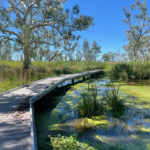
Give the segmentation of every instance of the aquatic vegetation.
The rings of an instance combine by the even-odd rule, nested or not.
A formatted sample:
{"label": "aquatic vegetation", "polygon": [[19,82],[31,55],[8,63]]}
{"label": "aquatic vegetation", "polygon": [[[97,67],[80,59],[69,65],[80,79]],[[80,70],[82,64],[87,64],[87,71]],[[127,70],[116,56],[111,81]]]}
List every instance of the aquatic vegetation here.
{"label": "aquatic vegetation", "polygon": [[81,99],[78,105],[78,112],[80,117],[88,117],[90,118],[94,116],[98,116],[104,114],[105,106],[104,102],[102,101],[98,95],[98,93],[96,87],[92,86],[93,87],[88,87],[88,89],[84,91],[81,95]]}
{"label": "aquatic vegetation", "polygon": [[90,129],[94,129],[98,127],[105,128],[103,127],[108,127],[109,125],[108,121],[103,117],[97,117],[99,118],[93,117],[91,118],[83,118],[75,120],[71,122],[71,126],[74,128],[77,133],[87,133],[85,132],[92,130]]}
{"label": "aquatic vegetation", "polygon": [[114,117],[118,117],[121,116],[122,113],[125,109],[125,105],[124,103],[125,99],[119,94],[119,90],[111,90],[113,91],[108,91],[106,95],[106,96],[103,97],[103,98],[106,102],[108,106],[112,111]]}
{"label": "aquatic vegetation", "polygon": [[[150,137],[149,139],[150,131],[150,97],[149,93],[150,89],[149,85],[150,81],[132,82],[123,82],[119,83],[120,86],[118,91],[118,82],[110,83],[109,79],[99,79],[95,80],[90,80],[89,84],[86,82],[71,86],[67,92],[65,92],[65,95],[60,96],[60,101],[54,109],[55,110],[51,110],[51,106],[47,112],[40,112],[37,117],[36,121],[41,123],[36,123],[37,133],[38,149],[59,149],[54,147],[60,144],[60,140],[70,138],[71,135],[76,134],[76,141],[82,144],[87,144],[86,150],[90,147],[96,150],[100,149],[103,150],[150,150]],[[78,109],[78,105],[82,100],[82,93],[91,95],[98,95],[95,96],[98,103],[102,102],[105,106],[103,114],[96,116],[90,117],[79,117]],[[54,142],[49,139],[48,135],[53,138]],[[56,139],[58,134],[60,134],[60,138],[55,140]],[[68,146],[71,141],[67,140]],[[63,135],[65,138],[61,139]],[[51,97],[49,97],[49,98],[51,102]],[[107,96],[109,97],[109,101],[108,99]]]}
{"label": "aquatic vegetation", "polygon": [[[134,103],[134,107],[140,108],[143,109],[141,108],[149,109],[150,107],[150,85],[149,87],[150,82],[149,80],[147,81],[140,80],[142,81],[129,82],[125,82],[117,83],[119,82],[114,83],[117,85],[118,83],[120,86],[120,92],[121,92],[130,96],[134,97],[135,100],[134,101],[135,105]],[[133,100],[130,100],[130,102],[133,102]]]}
{"label": "aquatic vegetation", "polygon": [[87,132],[89,132],[89,130],[94,129],[98,127],[98,128],[102,127],[100,128],[105,128],[109,126],[109,125],[108,121],[103,117],[105,116],[97,116],[99,117],[86,118],[76,119],[72,121],[64,123],[54,124],[48,127],[49,130],[52,131],[62,131],[66,129],[67,128],[71,128],[77,132],[75,133],[81,134]]}
{"label": "aquatic vegetation", "polygon": [[65,136],[58,135],[54,137],[51,137],[50,135],[50,143],[53,148],[53,150],[95,150],[94,148],[89,146],[88,144],[77,141],[77,139],[76,135],[73,135],[69,137]]}

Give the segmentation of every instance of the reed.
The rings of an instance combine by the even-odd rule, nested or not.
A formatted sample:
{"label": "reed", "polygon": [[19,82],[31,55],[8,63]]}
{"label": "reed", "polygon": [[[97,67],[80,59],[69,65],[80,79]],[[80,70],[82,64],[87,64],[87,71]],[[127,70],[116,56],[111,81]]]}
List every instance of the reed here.
{"label": "reed", "polygon": [[101,99],[98,94],[97,88],[93,86],[89,87],[88,85],[88,89],[84,91],[81,95],[81,99],[78,105],[78,113],[80,117],[86,117],[90,118],[94,116],[98,116],[104,114],[105,109],[105,105]]}

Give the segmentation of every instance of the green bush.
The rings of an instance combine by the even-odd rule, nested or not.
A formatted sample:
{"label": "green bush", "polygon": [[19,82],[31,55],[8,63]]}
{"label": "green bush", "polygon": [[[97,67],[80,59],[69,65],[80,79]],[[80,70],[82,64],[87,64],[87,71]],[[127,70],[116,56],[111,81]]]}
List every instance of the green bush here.
{"label": "green bush", "polygon": [[114,65],[111,65],[111,67],[109,67],[108,74],[111,79],[120,80],[134,80],[132,79],[137,80],[141,80],[139,79],[145,80],[150,79],[150,61],[139,61],[135,62],[123,63],[118,63]]}
{"label": "green bush", "polygon": [[99,97],[98,99],[98,94],[97,89],[93,86],[91,87],[89,87],[87,91],[84,91],[81,95],[81,99],[78,105],[78,112],[80,117],[88,117],[90,118],[94,116],[98,116],[103,114],[105,109],[105,106],[103,102]]}
{"label": "green bush", "polygon": [[110,71],[109,75],[110,77],[111,78],[116,79],[127,80],[131,79],[132,75],[132,69],[131,65],[130,65],[126,63],[119,63],[115,65],[114,65]]}
{"label": "green bush", "polygon": [[137,62],[133,62],[129,64],[132,66],[133,74],[131,75],[135,78],[133,79],[143,79],[143,80],[147,79],[145,80],[150,79],[150,61],[141,61]]}

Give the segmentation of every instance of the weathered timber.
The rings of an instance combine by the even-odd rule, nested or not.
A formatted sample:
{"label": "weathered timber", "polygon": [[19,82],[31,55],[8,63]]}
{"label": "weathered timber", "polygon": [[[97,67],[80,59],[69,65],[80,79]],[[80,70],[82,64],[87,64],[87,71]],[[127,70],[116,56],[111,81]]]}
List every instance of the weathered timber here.
{"label": "weathered timber", "polygon": [[[82,73],[72,74],[54,77],[44,78],[46,79],[39,80],[28,85],[19,87],[2,93],[0,93],[0,150],[35,150],[36,148],[36,139],[34,129],[34,111],[33,104],[47,94],[64,82],[64,81],[68,80],[75,81],[75,79],[82,78],[85,80],[85,76],[97,74],[101,72],[101,70],[96,70],[94,71],[84,72]],[[25,102],[30,104],[30,108],[25,109],[27,110],[18,109],[20,105]]]}

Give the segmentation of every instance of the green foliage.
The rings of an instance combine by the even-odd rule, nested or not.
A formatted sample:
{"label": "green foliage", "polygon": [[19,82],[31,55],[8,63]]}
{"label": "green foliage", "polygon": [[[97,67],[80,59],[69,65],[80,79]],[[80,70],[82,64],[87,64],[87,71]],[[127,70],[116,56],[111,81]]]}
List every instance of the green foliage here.
{"label": "green foliage", "polygon": [[89,70],[102,69],[106,66],[105,65],[104,63],[96,62],[70,62],[55,61],[53,62],[32,62],[31,67],[28,71],[28,75],[27,79],[23,78],[22,77],[22,63],[17,61],[0,61],[0,92],[13,88],[17,86],[27,84],[40,79],[47,77],[59,75],[64,74],[74,73],[87,71]]}
{"label": "green foliage", "polygon": [[83,42],[82,48],[84,60],[87,61],[96,61],[101,52],[101,48],[96,41],[93,41],[91,48],[89,45],[89,42],[85,39]]}
{"label": "green foliage", "polygon": [[81,96],[81,100],[78,105],[78,112],[80,117],[89,117],[89,118],[94,116],[98,116],[103,114],[105,109],[105,105],[98,95],[98,93],[96,87],[92,86],[93,87],[88,88],[88,90],[83,92]]}
{"label": "green foliage", "polygon": [[119,79],[120,80],[136,80],[140,79],[144,80],[146,79],[150,79],[150,61],[137,61],[137,62],[121,63],[114,64],[109,67],[110,68],[106,70],[110,78],[117,80]]}
{"label": "green foliage", "polygon": [[110,72],[110,78],[116,79],[127,80],[131,79],[132,71],[132,69],[130,65],[126,63],[119,63],[115,65],[114,64],[114,68],[113,66]]}
{"label": "green foliage", "polygon": [[11,45],[9,41],[7,40],[2,40],[4,41],[0,41],[0,60],[5,60],[10,61],[12,57],[11,54],[12,56],[11,52],[12,53],[11,49]]}
{"label": "green foliage", "polygon": [[91,25],[93,21],[92,17],[80,14],[79,6],[74,6],[72,10],[66,9],[64,5],[67,0],[42,0],[44,1],[37,0],[33,1],[25,0],[8,0],[5,2],[9,4],[0,6],[0,40],[8,40],[14,48],[22,52],[24,58],[23,64],[23,68],[24,72],[30,68],[30,63],[33,56],[34,58],[36,54],[36,50],[45,49],[51,50],[52,48],[56,52],[58,48],[64,50],[71,46],[75,45],[79,38],[75,32],[80,31],[87,29]]}
{"label": "green foliage", "polygon": [[128,9],[123,8],[123,12],[124,12],[126,18],[124,21],[128,28],[126,31],[126,35],[128,43],[122,47],[127,51],[127,52],[131,60],[135,61],[140,60],[149,60],[149,42],[150,38],[149,34],[150,30],[150,25],[149,23],[150,19],[149,15],[148,8],[146,5],[146,4],[145,0],[135,0],[133,4],[130,7],[129,11],[126,10]]}
{"label": "green foliage", "polygon": [[112,91],[108,91],[106,96],[104,96],[104,100],[105,100],[108,106],[112,111],[114,113],[112,113],[114,117],[115,117],[119,116],[119,118],[122,113],[122,111],[123,113],[125,109],[125,105],[124,103],[125,99],[120,95],[119,94],[119,90],[114,90]]}
{"label": "green foliage", "polygon": [[53,148],[53,150],[93,150],[95,149],[91,147],[84,143],[82,143],[78,141],[77,140],[76,136],[74,135],[73,135],[69,137],[61,136],[59,135],[55,137],[51,137],[50,135],[50,144]]}
{"label": "green foliage", "polygon": [[144,80],[150,79],[150,61],[137,61],[139,62],[134,62],[130,63],[130,64],[132,68],[132,75],[134,79],[143,79],[141,80],[145,79]]}

